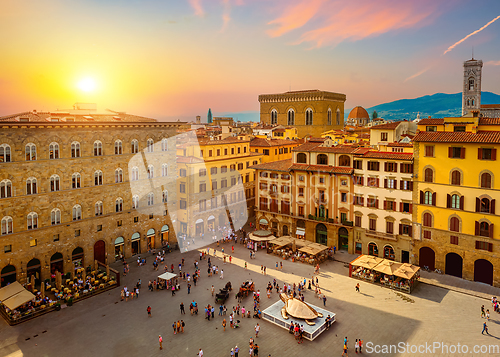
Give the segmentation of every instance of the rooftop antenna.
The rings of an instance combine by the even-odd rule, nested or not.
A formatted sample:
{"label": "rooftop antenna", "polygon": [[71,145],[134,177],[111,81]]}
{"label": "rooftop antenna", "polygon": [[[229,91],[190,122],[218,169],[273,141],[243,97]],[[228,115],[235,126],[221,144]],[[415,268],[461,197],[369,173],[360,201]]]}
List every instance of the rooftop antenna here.
{"label": "rooftop antenna", "polygon": [[474,59],[474,48],[472,45],[472,59]]}

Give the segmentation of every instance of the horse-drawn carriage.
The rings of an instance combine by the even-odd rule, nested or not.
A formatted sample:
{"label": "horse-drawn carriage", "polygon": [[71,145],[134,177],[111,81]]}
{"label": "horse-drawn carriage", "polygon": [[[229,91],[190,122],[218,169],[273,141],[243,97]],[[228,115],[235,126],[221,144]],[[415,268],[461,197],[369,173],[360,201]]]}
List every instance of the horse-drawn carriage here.
{"label": "horse-drawn carriage", "polygon": [[224,303],[229,297],[229,291],[233,290],[232,289],[231,283],[229,281],[225,286],[224,288],[219,290],[219,293],[216,293],[215,300],[216,303]]}
{"label": "horse-drawn carriage", "polygon": [[245,282],[240,286],[239,292],[236,294],[236,298],[237,298],[239,302],[241,302],[243,298],[248,296],[250,293],[254,291],[254,282],[250,280]]}

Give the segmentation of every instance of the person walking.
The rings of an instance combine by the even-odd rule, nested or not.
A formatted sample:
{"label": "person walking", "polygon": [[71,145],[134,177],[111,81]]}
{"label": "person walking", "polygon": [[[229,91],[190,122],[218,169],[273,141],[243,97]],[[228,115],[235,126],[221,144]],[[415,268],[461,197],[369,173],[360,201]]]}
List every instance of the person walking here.
{"label": "person walking", "polygon": [[356,292],[360,292],[360,286],[358,282],[356,286],[355,285]]}
{"label": "person walking", "polygon": [[211,289],[212,296],[214,296],[214,287],[212,284]]}
{"label": "person walking", "polygon": [[264,266],[264,275],[268,275],[266,273],[266,266]]}
{"label": "person walking", "polygon": [[347,357],[348,356],[347,351],[347,345],[344,344],[343,348],[343,352],[341,356],[345,356],[344,355]]}
{"label": "person walking", "polygon": [[255,333],[257,339],[260,329],[260,327],[258,323],[257,324],[255,327]]}
{"label": "person walking", "polygon": [[191,284],[189,283],[187,284],[188,294],[190,294]]}
{"label": "person walking", "polygon": [[201,348],[200,348],[198,353],[197,356],[199,357],[203,357],[203,352]]}
{"label": "person walking", "polygon": [[280,268],[282,271],[283,266],[282,262],[280,262]]}
{"label": "person walking", "polygon": [[181,314],[185,314],[184,304],[181,302],[180,307],[180,312]]}
{"label": "person walking", "polygon": [[486,311],[486,317],[487,321],[489,321],[490,313],[488,308]]}
{"label": "person walking", "polygon": [[485,312],[484,305],[482,305],[481,308],[481,318],[485,317]]}
{"label": "person walking", "polygon": [[483,335],[486,330],[486,334],[488,334],[489,336],[488,329],[487,325],[486,320],[483,324],[483,328],[482,333]]}
{"label": "person walking", "polygon": [[181,333],[185,332],[184,331],[185,324],[183,320],[181,320]]}
{"label": "person walking", "polygon": [[363,342],[360,338],[358,341],[359,347],[359,353],[362,353],[362,350]]}
{"label": "person walking", "polygon": [[278,270],[278,262],[276,262],[276,270]]}
{"label": "person walking", "polygon": [[160,350],[164,349],[162,348],[162,344],[163,340],[161,335],[159,335],[159,348]]}
{"label": "person walking", "polygon": [[220,275],[220,279],[223,279],[223,270],[221,269]]}
{"label": "person walking", "polygon": [[173,324],[172,324],[174,335],[176,334],[176,324],[175,320]]}
{"label": "person walking", "polygon": [[247,270],[247,262],[245,261],[244,269]]}
{"label": "person walking", "polygon": [[358,353],[359,343],[357,338],[355,341],[355,352],[356,354]]}
{"label": "person walking", "polygon": [[224,331],[225,331],[226,325],[226,319],[224,318],[222,322],[223,330]]}
{"label": "person walking", "polygon": [[148,317],[152,317],[151,312],[151,308],[149,305],[147,308]]}

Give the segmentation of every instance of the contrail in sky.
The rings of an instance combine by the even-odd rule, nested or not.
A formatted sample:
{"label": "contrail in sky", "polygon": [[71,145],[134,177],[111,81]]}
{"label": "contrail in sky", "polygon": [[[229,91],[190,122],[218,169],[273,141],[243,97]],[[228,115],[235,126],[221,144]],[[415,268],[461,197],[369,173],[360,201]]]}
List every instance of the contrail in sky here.
{"label": "contrail in sky", "polygon": [[500,18],[500,15],[495,18],[479,29],[471,33],[465,37],[449,47],[443,54],[443,55],[449,52],[458,45],[463,42],[470,37],[480,32],[486,28]]}

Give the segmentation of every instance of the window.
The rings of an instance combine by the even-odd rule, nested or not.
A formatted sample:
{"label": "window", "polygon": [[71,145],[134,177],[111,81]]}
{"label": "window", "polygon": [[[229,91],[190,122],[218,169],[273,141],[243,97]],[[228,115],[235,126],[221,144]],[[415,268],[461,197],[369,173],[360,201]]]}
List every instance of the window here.
{"label": "window", "polygon": [[381,135],[381,141],[388,141],[388,133],[386,132],[382,132]]}
{"label": "window", "polygon": [[168,151],[168,140],[165,138],[163,138],[161,142],[161,150],[164,151]]}
{"label": "window", "polygon": [[341,192],[341,202],[347,202],[347,193],[343,192]]}
{"label": "window", "polygon": [[230,171],[235,171],[236,169],[236,165],[235,164],[231,164],[230,167]]}
{"label": "window", "polygon": [[491,181],[491,174],[487,173],[483,173],[482,175],[481,173],[481,188],[492,188]]}
{"label": "window", "polygon": [[0,196],[1,198],[5,198],[12,197],[12,184],[10,180],[2,180],[0,183]]}
{"label": "window", "polygon": [[481,160],[496,160],[496,149],[486,148],[479,148],[478,151],[478,159]]}
{"label": "window", "polygon": [[430,213],[426,212],[423,216],[423,226],[426,227],[433,227],[432,219],[432,215]]}
{"label": "window", "polygon": [[132,198],[132,207],[133,209],[137,209],[139,206],[139,197],[138,195],[134,195]]}
{"label": "window", "polygon": [[13,222],[12,217],[8,216],[3,218],[2,217],[1,226],[1,235],[10,234],[13,232]]}
{"label": "window", "polygon": [[139,169],[137,167],[133,167],[131,171],[130,177],[130,181],[135,181],[139,180]]}
{"label": "window", "polygon": [[377,161],[368,161],[368,170],[373,171],[379,171],[379,162]]}
{"label": "window", "polygon": [[148,200],[147,202],[148,206],[153,206],[154,204],[154,194],[153,192],[149,192],[147,198],[148,196]]}
{"label": "window", "polygon": [[199,186],[199,190],[200,194],[202,192],[206,192],[206,183],[200,183]]}
{"label": "window", "polygon": [[385,186],[385,188],[394,189],[398,188],[396,186],[397,184],[395,179],[391,178],[388,178],[384,180]]}
{"label": "window", "polygon": [[154,167],[153,165],[149,165],[147,171],[147,178],[150,179],[154,178]]}
{"label": "window", "polygon": [[139,148],[138,144],[138,140],[135,139],[131,141],[131,153],[138,153]]}
{"label": "window", "polygon": [[238,147],[237,149],[237,153],[240,154],[241,147]]}
{"label": "window", "polygon": [[336,125],[340,125],[340,114],[341,114],[339,109],[337,107],[336,114]]}
{"label": "window", "polygon": [[348,167],[350,166],[350,157],[346,155],[341,155],[339,158],[339,166]]}
{"label": "window", "polygon": [[379,187],[379,179],[374,177],[368,177],[367,180],[367,186],[372,187]]}
{"label": "window", "polygon": [[362,170],[362,160],[355,160],[353,161],[354,169],[356,169]]}
{"label": "window", "polygon": [[400,205],[400,211],[404,213],[411,213],[412,209],[412,207],[411,203],[405,202],[401,202]]}
{"label": "window", "polygon": [[[480,222],[479,225],[479,234],[477,234],[478,232],[476,231],[476,235],[487,237],[490,237],[490,224],[486,222]],[[477,221],[476,224],[477,226]]]}
{"label": "window", "polygon": [[423,156],[430,157],[434,157],[434,146],[432,146],[426,145],[425,148],[425,155]]}
{"label": "window", "polygon": [[367,207],[374,208],[378,208],[378,199],[375,197],[368,197],[367,202]]}
{"label": "window", "polygon": [[394,222],[390,221],[386,221],[386,233],[391,234],[395,233],[394,232]]}
{"label": "window", "polygon": [[187,173],[186,169],[180,169],[179,172],[180,177],[186,177]]}
{"label": "window", "polygon": [[492,252],[493,248],[493,244],[491,243],[480,241],[476,241],[476,249],[481,250],[486,250],[490,252]]}
{"label": "window", "polygon": [[199,176],[202,177],[207,175],[207,170],[205,169],[200,169],[199,172]]}
{"label": "window", "polygon": [[362,221],[362,216],[357,215],[356,214],[355,219],[354,225],[357,227],[361,227]]}
{"label": "window", "polygon": [[147,152],[153,152],[154,150],[154,140],[150,138],[150,139],[147,140]]}
{"label": "window", "polygon": [[305,153],[298,153],[297,156],[297,163],[306,163],[307,161],[307,157]]}
{"label": "window", "polygon": [[431,132],[436,132],[437,130],[437,126],[426,126],[426,131]]}
{"label": "window", "polygon": [[226,180],[225,178],[221,180],[221,188],[227,188],[227,178]]}
{"label": "window", "polygon": [[204,199],[200,200],[199,201],[199,209],[200,213],[201,211],[205,211],[206,209],[206,200]]}
{"label": "window", "polygon": [[400,166],[400,172],[403,173],[413,173],[413,164],[405,164],[401,163]]}
{"label": "window", "polygon": [[238,163],[238,170],[243,170],[243,163]]}
{"label": "window", "polygon": [[227,166],[222,166],[221,169],[221,173],[226,173],[227,171]]}
{"label": "window", "polygon": [[234,155],[235,153],[234,147],[232,148],[231,149],[231,155]]}
{"label": "window", "polygon": [[[25,155],[26,161],[32,161],[36,160],[37,156],[36,155],[36,145],[32,143],[28,143],[25,147]],[[10,154],[10,146],[9,148],[9,152]],[[9,154],[9,159],[10,159],[10,155]],[[5,156],[7,155],[5,154],[4,154]],[[7,161],[10,162],[10,161],[11,160]]]}
{"label": "window", "polygon": [[[484,213],[491,213],[490,210],[490,200],[487,198],[482,198],[480,201],[480,208],[479,212]],[[494,201],[493,199],[492,202]]]}
{"label": "window", "polygon": [[450,236],[450,244],[454,244],[457,245],[459,244],[459,241],[458,236]]}
{"label": "window", "polygon": [[80,236],[80,230],[78,229],[79,230],[75,230],[74,235],[76,237]]}
{"label": "window", "polygon": [[246,183],[250,182],[250,175],[248,172],[245,176],[245,181]]}
{"label": "window", "polygon": [[311,109],[307,109],[306,112],[305,125],[313,125],[313,111]]}
{"label": "window", "polygon": [[413,188],[413,184],[412,181],[405,180],[401,180],[400,183],[400,189],[403,190],[410,190],[410,192]]}
{"label": "window", "polygon": [[182,193],[186,193],[186,185],[185,183],[181,183],[179,187],[179,192]]}
{"label": "window", "polygon": [[120,227],[122,226],[122,220],[117,220],[117,226]]}
{"label": "window", "polygon": [[123,210],[123,199],[121,198],[117,198],[115,201],[115,212],[122,212]]}
{"label": "window", "polygon": [[448,157],[451,158],[456,158],[461,159],[465,158],[465,148],[461,147],[449,147],[449,153]]}
{"label": "window", "polygon": [[396,209],[396,202],[394,201],[386,201],[384,202],[385,208],[383,209],[391,211],[395,211]]}
{"label": "window", "polygon": [[134,217],[133,221],[135,222],[133,223],[138,223],[139,221],[139,217]]}
{"label": "window", "polygon": [[375,218],[369,218],[369,230],[372,231],[376,231],[376,225],[377,219]]}
{"label": "window", "polygon": [[356,205],[363,206],[364,204],[364,198],[363,196],[355,195],[354,198],[354,205]]}
{"label": "window", "polygon": [[5,245],[4,248],[4,253],[7,253],[12,252],[12,245]]}
{"label": "window", "polygon": [[433,170],[430,168],[426,168],[424,172],[424,181],[432,183],[433,181]]}
{"label": "window", "polygon": [[80,205],[75,205],[74,207],[73,205],[72,213],[73,221],[77,220],[81,220],[82,218],[82,210]]}
{"label": "window", "polygon": [[98,232],[102,231],[102,225],[97,225],[97,227],[96,231]]}
{"label": "window", "polygon": [[27,179],[26,186],[26,193],[27,195],[36,194],[37,192],[37,179],[33,177],[31,177]]}
{"label": "window", "polygon": [[[94,144],[94,156],[102,156],[103,154],[103,146],[101,141],[95,141]],[[78,156],[77,156],[75,157],[80,157]]]}
{"label": "window", "polygon": [[298,190],[298,195],[299,197],[303,197],[304,195],[304,189],[303,187],[299,187]]}
{"label": "window", "polygon": [[361,185],[361,187],[364,183],[364,177],[362,176],[358,176],[356,175],[352,178],[354,178],[354,184],[357,185]]}
{"label": "window", "polygon": [[449,230],[455,232],[460,232],[460,222],[458,218],[456,217],[452,217],[450,220],[450,226]]}
{"label": "window", "polygon": [[397,172],[397,163],[391,162],[387,162],[385,163],[384,164],[384,171],[387,172]]}
{"label": "window", "polygon": [[298,178],[299,181],[303,182],[304,180],[305,179],[303,175],[299,175]]}
{"label": "window", "polygon": [[104,184],[103,183],[103,175],[102,171],[99,170],[94,173],[94,183],[96,186]]}
{"label": "window", "polygon": [[99,216],[103,215],[103,202],[101,201],[99,201],[95,203],[95,216]]}
{"label": "window", "polygon": [[116,140],[114,145],[115,149],[115,155],[121,155],[123,152],[122,146],[122,142],[120,140]]}
{"label": "window", "polygon": [[186,209],[187,205],[186,200],[182,199],[180,201],[180,209]]}
{"label": "window", "polygon": [[209,150],[209,157],[213,156],[212,155],[212,150]]}
{"label": "window", "polygon": [[54,236],[53,234],[53,240],[54,242],[58,242],[59,240],[59,234],[55,234]]}
{"label": "window", "polygon": [[164,177],[168,176],[168,165],[166,164],[162,164],[162,176]]}
{"label": "window", "polygon": [[61,211],[57,208],[53,208],[51,212],[51,224],[53,225],[57,225],[61,223]]}
{"label": "window", "polygon": [[217,180],[212,180],[212,190],[216,190],[218,189]]}
{"label": "window", "polygon": [[30,242],[30,247],[38,246],[37,245],[37,239],[31,239]]}
{"label": "window", "polygon": [[59,144],[55,142],[51,142],[49,146],[49,159],[58,159],[59,157]]}
{"label": "window", "polygon": [[38,225],[38,217],[37,213],[33,212],[32,212],[28,214],[27,219],[27,230],[36,229]]}
{"label": "window", "polygon": [[212,167],[210,170],[211,175],[216,175],[217,173],[217,167]]}
{"label": "window", "polygon": [[469,79],[469,91],[475,90],[474,89],[474,79],[470,78],[472,79]]}
{"label": "window", "polygon": [[9,162],[11,162],[11,149],[9,145],[7,144],[4,144],[0,145],[0,163]]}
{"label": "window", "polygon": [[290,109],[288,112],[288,118],[287,123],[290,127],[290,125],[295,125],[295,113],[293,109]]}
{"label": "window", "polygon": [[466,126],[454,126],[454,132],[465,132],[466,130]]}
{"label": "window", "polygon": [[331,108],[328,108],[327,117],[327,125],[332,125],[332,112]]}
{"label": "window", "polygon": [[165,189],[162,193],[162,201],[163,203],[167,203],[168,201],[168,191],[166,190]]}
{"label": "window", "polygon": [[319,183],[322,184],[326,183],[325,182],[325,178],[324,177],[320,177],[319,179]]}

